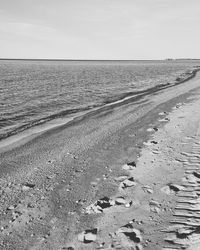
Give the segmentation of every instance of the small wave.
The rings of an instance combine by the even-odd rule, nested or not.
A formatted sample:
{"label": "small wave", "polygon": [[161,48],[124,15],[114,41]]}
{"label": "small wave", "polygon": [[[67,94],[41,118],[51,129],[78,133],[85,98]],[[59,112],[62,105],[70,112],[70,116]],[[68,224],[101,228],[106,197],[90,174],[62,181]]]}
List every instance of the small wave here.
{"label": "small wave", "polygon": [[[124,100],[130,97],[137,97],[136,99],[143,97],[143,96],[157,92],[166,88],[172,87],[172,86],[180,84],[189,80],[194,77],[195,77],[196,73],[200,70],[200,66],[196,66],[191,70],[184,73],[177,77],[175,81],[170,83],[160,84],[150,88],[145,89],[141,89],[137,91],[132,91],[120,94],[116,96],[105,99],[102,103],[91,105],[86,107],[70,109],[63,110],[57,113],[31,121],[16,128],[16,126],[13,130],[0,135],[0,140],[6,139],[6,138],[24,131],[25,130],[31,128],[35,126],[41,125],[45,123],[58,118],[62,118],[72,114],[76,114],[80,112],[88,111],[92,110],[96,108],[101,108],[105,106],[106,105],[111,104],[110,106],[120,101],[123,105],[123,100]],[[10,121],[2,118],[0,121],[0,127],[6,126],[11,124]]]}
{"label": "small wave", "polygon": [[71,114],[76,113],[83,111],[86,111],[91,108],[87,107],[86,108],[78,109],[73,109],[61,111],[61,112],[38,119],[36,119],[30,122],[20,126],[11,131],[8,132],[0,135],[0,140],[6,139],[7,137],[18,134],[18,133],[22,132],[27,129],[31,128],[35,126],[41,125],[54,119],[63,117]]}

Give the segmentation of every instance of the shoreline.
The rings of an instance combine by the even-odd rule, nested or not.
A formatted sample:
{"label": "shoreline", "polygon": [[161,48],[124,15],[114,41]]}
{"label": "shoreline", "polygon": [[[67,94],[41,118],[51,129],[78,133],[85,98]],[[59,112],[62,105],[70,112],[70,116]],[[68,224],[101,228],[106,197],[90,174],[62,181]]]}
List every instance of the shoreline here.
{"label": "shoreline", "polygon": [[[195,136],[199,122],[197,99],[200,93],[200,77],[198,73],[195,78],[190,80],[190,84],[181,84],[148,96],[144,96],[143,101],[133,105],[129,101],[124,105],[114,107],[112,111],[106,109],[101,113],[97,113],[80,120],[71,126],[65,125],[50,130],[19,147],[0,154],[1,158],[1,184],[2,195],[0,201],[1,234],[0,239],[0,246],[4,249],[35,249],[41,250],[52,249],[95,249],[101,245],[101,249],[115,249],[116,244],[121,244],[125,247],[140,245],[147,249],[156,250],[163,244],[164,236],[159,230],[168,225],[168,221],[162,219],[171,214],[170,209],[164,212],[164,207],[160,207],[159,197],[163,199],[163,204],[171,198],[174,203],[176,196],[169,196],[158,195],[160,188],[167,184],[163,177],[173,178],[175,184],[183,172],[179,165],[166,165],[166,155],[152,153],[159,151],[165,152],[166,145],[175,147],[172,152],[190,150],[191,146],[186,143],[186,149],[179,148],[179,125],[184,132],[184,136]],[[108,208],[102,212],[89,214],[85,212],[91,205],[104,197],[108,197],[107,204]],[[139,242],[130,241],[122,234],[123,226],[133,220],[134,232],[140,238]],[[131,174],[121,167],[131,163],[136,162],[136,167]],[[124,197],[117,201],[119,205],[109,205],[110,200],[119,197]],[[136,185],[132,183],[132,178],[125,184],[119,184],[132,176]],[[153,211],[149,210],[149,202],[154,194],[155,195],[151,207]],[[175,156],[171,153],[168,160],[174,163]],[[97,235],[95,230],[90,232],[90,236],[86,235],[85,230],[91,230],[97,228]],[[190,112],[181,112],[184,107],[189,107]],[[168,169],[172,172],[163,174],[163,169]],[[91,242],[85,242],[85,237],[91,237]],[[162,161],[157,164],[155,159],[160,160],[162,155]],[[131,207],[123,207],[126,202]],[[152,145],[148,140],[157,142]],[[172,115],[174,110],[180,112]],[[176,158],[181,160],[177,152]],[[141,203],[140,199],[143,199],[145,204]],[[152,220],[148,219],[149,212]],[[196,110],[196,117],[192,112]],[[156,133],[153,128],[159,129]],[[152,168],[154,162],[156,167]],[[122,175],[125,180],[120,179]],[[151,132],[147,130],[151,128]]]}
{"label": "shoreline", "polygon": [[96,113],[103,112],[106,110],[111,109],[123,105],[125,105],[130,102],[133,103],[147,96],[158,93],[163,90],[182,84],[189,81],[194,78],[200,69],[200,66],[195,66],[192,71],[186,72],[182,75],[178,76],[175,82],[162,84],[147,89],[130,92],[122,95],[121,94],[121,98],[115,101],[107,102],[100,106],[95,107],[91,109],[81,110],[73,116],[69,116],[60,118],[61,113],[66,113],[66,110],[60,113],[46,118],[47,119],[42,118],[41,121],[37,121],[37,123],[30,127],[26,126],[11,132],[5,135],[5,137],[0,138],[0,153],[7,149],[7,147],[12,143],[14,148],[18,142],[21,146],[21,144],[25,143],[46,132],[51,129],[62,128],[62,126],[70,125],[76,122],[96,114]]}

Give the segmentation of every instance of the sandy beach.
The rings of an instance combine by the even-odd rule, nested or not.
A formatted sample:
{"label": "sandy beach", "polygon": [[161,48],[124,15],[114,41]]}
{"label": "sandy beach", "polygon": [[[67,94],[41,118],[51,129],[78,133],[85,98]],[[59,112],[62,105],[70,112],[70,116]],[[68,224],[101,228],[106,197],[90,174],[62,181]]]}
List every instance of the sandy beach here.
{"label": "sandy beach", "polygon": [[29,140],[24,140],[0,149],[0,222],[0,249],[22,249],[41,250],[50,249],[54,250],[69,249],[148,249],[152,250],[163,249],[200,249],[200,237],[199,232],[200,214],[199,187],[200,175],[200,72],[194,78],[172,87],[146,93],[139,98],[131,98],[122,103],[90,113],[67,124],[49,130]]}

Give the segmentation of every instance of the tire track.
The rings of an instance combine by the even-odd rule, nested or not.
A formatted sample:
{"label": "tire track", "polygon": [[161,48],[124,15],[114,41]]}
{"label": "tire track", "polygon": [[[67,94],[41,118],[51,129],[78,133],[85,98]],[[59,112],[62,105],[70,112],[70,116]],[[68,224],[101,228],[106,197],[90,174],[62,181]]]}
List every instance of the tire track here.
{"label": "tire track", "polygon": [[189,153],[185,152],[180,153],[187,159],[183,162],[184,172],[184,176],[182,182],[183,189],[178,192],[177,195],[176,205],[174,209],[173,218],[170,222],[171,225],[164,231],[167,232],[168,236],[165,241],[168,245],[163,247],[163,249],[186,249],[195,250],[200,249],[200,130],[199,128],[196,137],[190,138],[193,140],[187,143],[192,143],[192,152]]}

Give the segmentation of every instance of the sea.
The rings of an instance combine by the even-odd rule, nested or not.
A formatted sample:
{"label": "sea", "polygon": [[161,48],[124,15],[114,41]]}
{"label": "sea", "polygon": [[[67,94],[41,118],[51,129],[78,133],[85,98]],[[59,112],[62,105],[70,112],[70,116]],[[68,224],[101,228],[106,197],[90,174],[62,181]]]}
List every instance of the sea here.
{"label": "sea", "polygon": [[33,60],[0,60],[0,141],[10,136],[31,128],[45,123],[55,119],[59,119],[76,116],[83,111],[85,112],[122,99],[129,95],[138,91],[148,89],[155,86],[174,82],[180,75],[193,69],[194,66],[200,65],[200,61],[194,60],[174,60],[152,61],[67,61]]}

